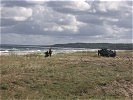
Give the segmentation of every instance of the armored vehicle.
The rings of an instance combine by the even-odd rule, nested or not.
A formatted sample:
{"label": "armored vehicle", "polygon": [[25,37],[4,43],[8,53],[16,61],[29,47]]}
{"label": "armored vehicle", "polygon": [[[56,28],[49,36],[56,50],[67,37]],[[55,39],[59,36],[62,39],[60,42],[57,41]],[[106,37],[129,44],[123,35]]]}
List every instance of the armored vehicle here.
{"label": "armored vehicle", "polygon": [[98,56],[109,57],[115,57],[116,55],[116,51],[114,49],[114,51],[109,49],[103,48],[100,50],[98,50]]}

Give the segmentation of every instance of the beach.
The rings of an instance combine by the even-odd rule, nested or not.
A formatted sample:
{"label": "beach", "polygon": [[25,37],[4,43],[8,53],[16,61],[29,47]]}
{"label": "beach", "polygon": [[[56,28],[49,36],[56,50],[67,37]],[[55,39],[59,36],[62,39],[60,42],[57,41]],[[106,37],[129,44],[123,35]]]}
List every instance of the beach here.
{"label": "beach", "polygon": [[131,100],[133,95],[133,68],[132,64],[133,60],[133,52],[131,51],[117,52],[117,56],[115,58],[109,57],[98,57],[97,52],[81,51],[79,52],[65,53],[61,53],[55,54],[50,57],[45,58],[44,56],[37,53],[33,54],[19,55],[14,54],[6,55],[0,55],[1,80],[0,85],[1,96],[2,100],[16,99],[19,100],[44,100],[48,99],[53,100],[57,99],[64,100],[72,100],[70,99],[78,100],[76,99],[82,100],[86,99],[86,100],[90,99],[94,100],[98,99],[113,100],[119,99],[117,100]]}
{"label": "beach", "polygon": [[[22,55],[33,54],[37,54],[44,55],[45,52],[49,50],[50,47],[46,47],[40,48],[36,47],[32,48],[22,47],[24,48],[20,47],[22,48],[13,47],[9,47],[11,48],[1,48],[0,51],[0,55],[11,55],[9,54]],[[89,51],[90,52],[94,52],[98,51],[98,49],[94,49],[84,48],[65,48],[61,47],[63,48],[59,47],[52,47],[52,54],[68,53],[81,52],[85,52]]]}
{"label": "beach", "polygon": [[[18,48],[13,49],[15,48],[1,48],[0,51],[0,55],[12,55],[10,54],[20,55],[35,54],[44,55],[46,51],[48,51],[50,47],[46,47],[42,48],[30,48],[32,49],[26,48],[20,48],[22,49]],[[83,48],[69,48],[57,47],[53,47],[52,49],[52,53],[53,55],[63,53],[67,54],[67,53],[82,52],[96,52],[101,49],[97,49]],[[133,51],[131,50],[116,50],[115,51],[120,52],[129,51]]]}

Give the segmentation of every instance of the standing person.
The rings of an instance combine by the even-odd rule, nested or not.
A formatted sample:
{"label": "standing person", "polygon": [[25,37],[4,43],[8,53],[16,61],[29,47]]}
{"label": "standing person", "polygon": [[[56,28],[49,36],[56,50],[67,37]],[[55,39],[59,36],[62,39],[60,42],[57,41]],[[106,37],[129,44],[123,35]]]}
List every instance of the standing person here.
{"label": "standing person", "polygon": [[51,58],[52,51],[50,47],[49,50],[49,55]]}

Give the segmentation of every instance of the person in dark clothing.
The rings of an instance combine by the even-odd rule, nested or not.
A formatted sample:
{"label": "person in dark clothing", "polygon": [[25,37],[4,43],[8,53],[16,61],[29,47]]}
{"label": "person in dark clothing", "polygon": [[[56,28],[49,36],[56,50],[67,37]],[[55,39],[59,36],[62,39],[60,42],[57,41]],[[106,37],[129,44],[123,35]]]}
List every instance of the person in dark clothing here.
{"label": "person in dark clothing", "polygon": [[47,52],[49,51],[45,52],[45,57],[48,57],[49,56],[49,52]]}
{"label": "person in dark clothing", "polygon": [[50,58],[52,54],[52,51],[50,47],[48,54],[49,53]]}

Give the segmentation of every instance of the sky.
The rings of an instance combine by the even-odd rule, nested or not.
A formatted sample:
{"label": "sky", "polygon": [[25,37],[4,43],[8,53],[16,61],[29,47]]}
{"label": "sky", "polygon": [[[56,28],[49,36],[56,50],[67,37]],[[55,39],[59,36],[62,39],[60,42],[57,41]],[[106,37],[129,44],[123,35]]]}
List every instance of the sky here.
{"label": "sky", "polygon": [[0,43],[3,44],[11,44],[34,45],[49,45],[53,44],[74,43],[80,43],[78,42],[87,43],[132,43],[133,41],[133,37],[132,33],[133,29],[132,27],[133,9],[132,1],[125,0],[111,1],[86,0],[50,0],[1,0],[0,7],[1,16],[0,17]]}

